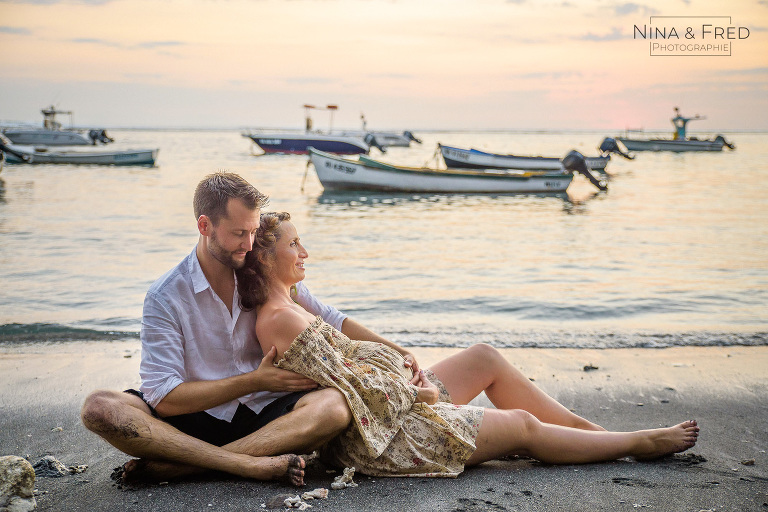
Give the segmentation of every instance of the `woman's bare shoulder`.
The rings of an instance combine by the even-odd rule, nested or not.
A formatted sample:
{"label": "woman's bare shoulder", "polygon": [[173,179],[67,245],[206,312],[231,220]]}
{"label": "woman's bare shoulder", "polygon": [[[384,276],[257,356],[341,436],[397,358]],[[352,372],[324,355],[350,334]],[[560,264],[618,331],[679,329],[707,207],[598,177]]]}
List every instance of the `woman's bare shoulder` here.
{"label": "woman's bare shoulder", "polygon": [[257,337],[261,340],[271,340],[272,344],[289,343],[308,327],[311,323],[307,316],[303,315],[301,312],[290,306],[273,306],[271,307],[267,305],[258,312],[256,326],[256,331]]}

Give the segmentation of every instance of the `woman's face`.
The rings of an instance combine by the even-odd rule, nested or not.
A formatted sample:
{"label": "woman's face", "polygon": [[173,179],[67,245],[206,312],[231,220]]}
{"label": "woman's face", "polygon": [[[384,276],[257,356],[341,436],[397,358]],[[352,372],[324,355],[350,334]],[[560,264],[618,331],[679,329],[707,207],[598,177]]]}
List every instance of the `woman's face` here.
{"label": "woman's face", "polygon": [[303,280],[305,276],[304,261],[308,256],[307,252],[300,242],[295,226],[289,221],[283,221],[279,228],[279,238],[276,243],[274,257],[274,274],[276,278],[285,283],[292,284]]}

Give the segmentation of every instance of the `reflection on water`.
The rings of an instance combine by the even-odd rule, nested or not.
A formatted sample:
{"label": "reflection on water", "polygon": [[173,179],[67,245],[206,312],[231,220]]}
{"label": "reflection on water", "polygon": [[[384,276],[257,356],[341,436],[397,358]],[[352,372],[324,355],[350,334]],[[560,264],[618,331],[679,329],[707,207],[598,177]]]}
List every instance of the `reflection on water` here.
{"label": "reflection on water", "polygon": [[552,198],[569,201],[566,193],[512,194],[470,194],[458,193],[454,194],[422,193],[418,194],[410,193],[370,193],[349,191],[341,192],[324,192],[317,197],[317,205],[332,205],[346,208],[371,207],[384,207],[399,206],[410,207],[414,203],[445,205],[454,207],[469,206],[475,206],[480,203],[497,201],[512,200],[524,201],[528,198]]}

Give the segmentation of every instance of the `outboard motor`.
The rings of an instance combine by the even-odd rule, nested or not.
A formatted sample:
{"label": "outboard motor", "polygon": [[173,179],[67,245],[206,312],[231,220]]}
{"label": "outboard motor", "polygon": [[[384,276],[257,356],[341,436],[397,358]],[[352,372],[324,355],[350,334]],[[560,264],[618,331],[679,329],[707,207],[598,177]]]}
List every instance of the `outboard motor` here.
{"label": "outboard motor", "polygon": [[15,156],[24,162],[31,162],[32,158],[28,155],[23,153],[18,152],[8,147],[10,140],[5,137],[0,135],[0,153],[7,153]]}
{"label": "outboard motor", "polygon": [[383,153],[386,153],[386,149],[378,143],[375,137],[372,133],[367,133],[364,138],[364,142],[370,146],[370,147],[374,147],[378,149]]}
{"label": "outboard motor", "polygon": [[615,153],[620,155],[629,160],[635,159],[634,157],[622,151],[617,142],[614,138],[606,137],[602,142],[599,147],[601,154],[604,155],[611,153]]}
{"label": "outboard motor", "polygon": [[594,185],[601,190],[607,190],[607,185],[605,181],[599,180],[591,173],[586,164],[586,160],[582,154],[575,150],[571,150],[562,160],[564,168],[572,172],[577,172],[583,175]]}
{"label": "outboard motor", "polygon": [[403,135],[411,141],[413,141],[420,144],[422,143],[422,141],[416,137],[415,137],[411,131],[405,131],[404,130]]}
{"label": "outboard motor", "polygon": [[735,145],[726,141],[725,138],[721,135],[717,135],[717,137],[713,140],[716,142],[722,142],[725,147],[727,147],[732,150],[735,149]]}
{"label": "outboard motor", "polygon": [[99,142],[103,144],[107,144],[115,141],[106,134],[106,131],[103,129],[93,129],[89,131],[89,137],[92,141],[92,144],[95,145]]}

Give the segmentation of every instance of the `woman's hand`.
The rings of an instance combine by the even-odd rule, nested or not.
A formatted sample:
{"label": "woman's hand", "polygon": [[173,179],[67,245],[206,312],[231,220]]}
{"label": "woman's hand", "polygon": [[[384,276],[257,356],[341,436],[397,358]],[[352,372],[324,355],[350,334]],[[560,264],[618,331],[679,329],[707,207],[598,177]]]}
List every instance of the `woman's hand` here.
{"label": "woman's hand", "polygon": [[416,402],[423,402],[432,405],[438,401],[439,394],[439,390],[436,385],[430,382],[425,375],[423,371],[419,371],[410,382],[418,387],[418,393],[416,398]]}
{"label": "woman's hand", "polygon": [[420,372],[420,368],[416,360],[414,355],[410,352],[401,352],[405,360],[404,365],[406,368],[410,368],[412,370],[412,374],[415,376]]}

